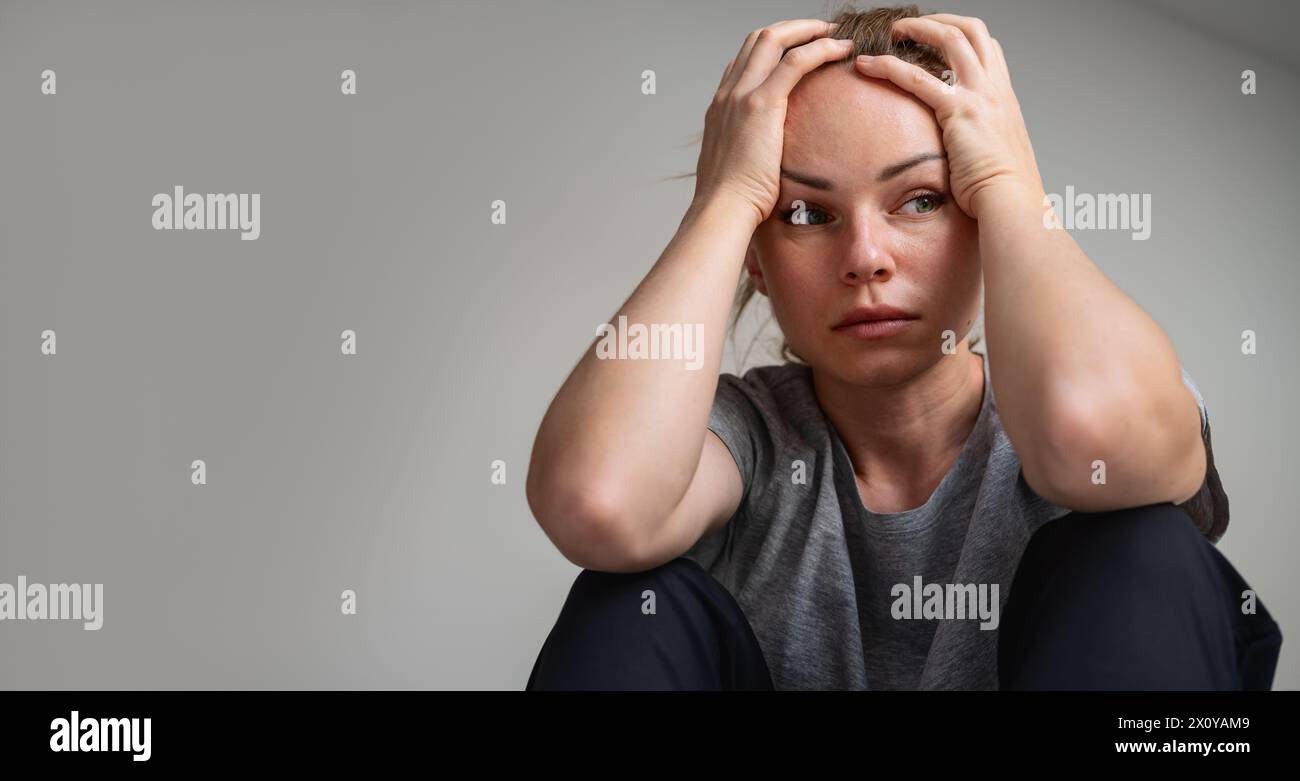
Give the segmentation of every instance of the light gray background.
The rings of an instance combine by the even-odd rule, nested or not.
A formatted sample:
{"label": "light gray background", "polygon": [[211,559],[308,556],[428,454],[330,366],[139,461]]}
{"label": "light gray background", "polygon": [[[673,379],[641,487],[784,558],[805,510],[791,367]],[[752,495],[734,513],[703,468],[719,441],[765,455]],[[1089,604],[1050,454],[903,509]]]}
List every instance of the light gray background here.
{"label": "light gray background", "polygon": [[[86,632],[75,622],[0,622],[0,688],[520,688],[578,570],[554,550],[529,514],[522,489],[533,436],[550,399],[585,348],[665,247],[691,197],[693,182],[662,178],[694,169],[704,112],[723,69],[749,30],[784,18],[827,16],[833,5],[817,2],[55,3],[0,3],[0,361],[0,582],[104,582],[105,628]],[[1300,685],[1296,467],[1295,186],[1300,183],[1296,14],[1286,3],[1036,2],[949,2],[942,9],[982,17],[1004,46],[1048,191],[1152,193],[1152,238],[1137,243],[1124,232],[1075,232],[1090,257],[1164,326],[1205,395],[1233,521],[1220,547],[1257,589],[1288,635],[1275,686]],[[241,242],[236,232],[153,231],[151,197],[180,183],[189,192],[261,192],[261,239]],[[339,332],[357,330],[359,356],[339,355]],[[359,95],[340,95],[342,69],[357,69]],[[1241,330],[1259,333],[1259,355],[1240,355]],[[57,330],[58,356],[40,355],[39,333]],[[1257,70],[1259,95],[1240,94],[1240,71]],[[339,593],[357,590],[359,614],[340,615]],[[189,463],[206,459],[209,484],[191,486]],[[57,70],[57,96],[39,94],[42,69]],[[508,225],[489,224],[492,200],[507,201]],[[492,460],[508,462],[508,485],[489,483]],[[658,95],[640,94],[642,70],[656,70]],[[743,348],[762,318],[757,311],[737,342]],[[774,362],[760,347],[748,364]]]}

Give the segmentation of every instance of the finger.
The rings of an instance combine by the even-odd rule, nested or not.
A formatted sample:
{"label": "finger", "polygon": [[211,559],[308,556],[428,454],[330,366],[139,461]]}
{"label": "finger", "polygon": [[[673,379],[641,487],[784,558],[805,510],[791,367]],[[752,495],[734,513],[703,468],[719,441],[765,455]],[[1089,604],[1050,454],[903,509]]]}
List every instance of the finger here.
{"label": "finger", "polygon": [[766,30],[788,27],[792,23],[819,23],[829,28],[833,23],[810,19],[808,20],[788,20],[775,23],[766,27],[753,30],[745,38],[738,54],[719,88],[720,93],[725,85],[728,91],[733,90],[759,36]]}
{"label": "finger", "polygon": [[734,68],[736,60],[734,57],[727,65],[720,81],[718,85],[717,91],[721,91],[722,86],[727,83],[728,79]]}
{"label": "finger", "polygon": [[724,91],[730,92],[734,87],[736,81],[738,80],[741,68],[737,66],[746,62],[755,40],[765,27],[751,31],[747,34],[737,55],[731,62],[718,90],[720,94]]}
{"label": "finger", "polygon": [[996,63],[996,52],[990,35],[984,22],[978,18],[945,13],[935,13],[921,17],[959,28],[964,34],[985,69],[991,71]]}
{"label": "finger", "polygon": [[767,79],[787,49],[791,48],[829,34],[834,26],[832,22],[814,19],[802,19],[777,23],[767,28],[756,37],[745,61],[736,68],[740,74],[734,81],[733,89],[742,93],[755,89]]}
{"label": "finger", "polygon": [[856,58],[855,66],[859,72],[872,77],[889,80],[897,86],[916,95],[929,106],[937,110],[948,101],[951,89],[947,83],[937,78],[921,67],[903,61],[892,55],[875,56],[869,63]]}
{"label": "finger", "polygon": [[844,59],[853,51],[854,42],[849,39],[821,38],[810,43],[787,50],[764,83],[754,91],[774,99],[787,97],[799,80],[812,71],[826,63]]}
{"label": "finger", "polygon": [[996,38],[991,39],[997,55],[998,68],[1005,82],[1010,83],[1009,67],[1006,60],[1005,55],[1000,44]]}
{"label": "finger", "polygon": [[979,86],[985,79],[985,72],[969,40],[960,28],[923,18],[904,18],[895,22],[892,32],[895,38],[908,38],[917,42],[927,44],[941,51],[949,66],[954,69],[958,83],[974,88]]}

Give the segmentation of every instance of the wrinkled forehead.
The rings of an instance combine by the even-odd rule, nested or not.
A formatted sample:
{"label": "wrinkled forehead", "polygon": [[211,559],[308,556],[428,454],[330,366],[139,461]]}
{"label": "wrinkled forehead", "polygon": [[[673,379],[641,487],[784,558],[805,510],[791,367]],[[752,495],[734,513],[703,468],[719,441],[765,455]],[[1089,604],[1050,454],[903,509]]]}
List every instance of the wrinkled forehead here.
{"label": "wrinkled forehead", "polygon": [[782,167],[838,178],[845,177],[857,182],[872,182],[882,168],[920,153],[943,149],[941,130],[932,109],[917,97],[887,81],[864,77],[851,69],[838,65],[824,68],[803,78],[791,93],[788,101]]}

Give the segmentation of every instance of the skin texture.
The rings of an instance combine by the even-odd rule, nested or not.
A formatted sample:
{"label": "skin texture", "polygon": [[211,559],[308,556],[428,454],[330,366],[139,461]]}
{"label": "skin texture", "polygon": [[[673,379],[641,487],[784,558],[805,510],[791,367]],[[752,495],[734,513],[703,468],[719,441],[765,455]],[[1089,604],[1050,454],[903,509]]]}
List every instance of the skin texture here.
{"label": "skin texture", "polygon": [[[928,152],[943,153],[942,135],[933,111],[913,95],[885,81],[863,78],[847,66],[836,65],[806,76],[791,93],[786,118],[782,170],[829,181],[830,192],[783,176],[776,209],[755,233],[745,265],[759,292],[770,297],[775,316],[795,353],[812,366],[818,400],[844,439],[853,460],[863,501],[876,512],[894,512],[923,504],[954,461],[974,425],[983,394],[982,362],[970,352],[966,338],[978,315],[982,294],[977,222],[958,207],[949,193],[948,164],[942,159],[924,161],[886,181],[876,181],[884,169]],[[831,330],[850,308],[890,304],[920,317],[908,330],[884,340],[864,341]],[[796,199],[804,201],[808,224],[792,224]],[[941,351],[944,330],[954,331],[952,355]]]}
{"label": "skin texture", "polygon": [[[853,83],[837,66],[813,71],[788,93],[781,169],[843,182],[834,195],[797,188],[782,174],[776,209],[763,212],[745,261],[796,353],[813,366],[818,398],[847,444],[866,506],[886,513],[922,503],[957,456],[971,427],[983,389],[965,345],[952,357],[941,354],[936,334],[949,327],[963,338],[977,309],[977,269],[982,266],[990,375],[1003,423],[1021,461],[1025,480],[1037,494],[1065,508],[1094,512],[1189,499],[1204,481],[1207,461],[1195,400],[1181,381],[1178,358],[1168,337],[1145,311],[1105,276],[1068,233],[1044,221],[1045,192],[1001,46],[975,17],[937,14],[895,22],[892,34],[936,47],[956,74],[952,84],[889,55],[853,62],[864,83]],[[947,157],[943,172],[952,203],[977,223],[974,230],[951,212],[917,224],[893,217],[894,193],[873,174],[917,152],[933,151],[938,139]],[[904,333],[863,346],[827,331],[852,304],[887,303],[920,313],[922,320]],[[829,203],[829,225],[777,225],[793,199],[814,197]],[[757,191],[743,179],[733,192]],[[1104,464],[1105,481],[1094,479]]]}
{"label": "skin texture", "polygon": [[886,80],[916,95],[935,111],[948,153],[953,193],[961,208],[980,222],[980,247],[986,285],[985,322],[991,378],[1003,423],[1022,462],[1025,480],[1040,496],[1068,509],[1096,512],[1190,499],[1206,479],[1208,458],[1195,399],[1181,380],[1178,357],[1168,336],[1135,301],[1108,279],[1067,232],[1045,221],[1045,193],[1002,47],[980,19],[943,13],[895,22],[892,35],[937,47],[956,74],[952,86],[890,55],[855,63],[864,76]]}
{"label": "skin texture", "polygon": [[[938,48],[957,76],[951,84],[887,55],[868,65],[849,60],[853,46],[829,38],[836,26],[824,20],[789,20],[753,30],[727,67],[706,113],[693,202],[669,246],[617,313],[633,323],[702,323],[706,346],[701,371],[684,371],[673,361],[599,361],[592,344],[561,387],[540,425],[528,474],[526,497],[542,528],[575,565],[607,571],[639,571],[680,555],[707,530],[721,528],[740,503],[745,486],[725,445],[707,429],[738,265],[744,264],[770,302],[794,350],[813,366],[817,397],[848,447],[865,505],[881,513],[912,508],[924,502],[958,455],[975,422],[983,392],[992,392],[1029,486],[1046,500],[1073,510],[1098,511],[1187,499],[1202,482],[1207,464],[1195,399],[1181,381],[1178,358],[1160,326],[1100,272],[1068,233],[1044,222],[1044,191],[1002,51],[977,19],[939,14],[896,22],[892,32]],[[885,303],[920,316],[908,330],[886,340],[862,343],[830,329],[853,306]],[[990,387],[983,387],[983,367],[964,342],[979,307],[981,270]],[[947,162],[926,162],[885,183],[879,170],[941,146]],[[784,213],[800,195],[811,210],[808,224],[785,225]],[[832,193],[783,177],[782,168],[832,180]],[[940,334],[952,329],[958,350],[945,356]],[[929,190],[951,193],[948,201],[915,200]],[[1106,483],[1091,480],[1098,460],[1106,462]]]}

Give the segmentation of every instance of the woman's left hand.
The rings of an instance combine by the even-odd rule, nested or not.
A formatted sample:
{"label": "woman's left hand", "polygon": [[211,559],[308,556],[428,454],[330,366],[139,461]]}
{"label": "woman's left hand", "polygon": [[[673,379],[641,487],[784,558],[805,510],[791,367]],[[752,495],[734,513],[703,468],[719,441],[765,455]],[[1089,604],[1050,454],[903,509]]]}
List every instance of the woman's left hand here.
{"label": "woman's left hand", "polygon": [[1041,177],[1000,44],[990,36],[984,23],[978,18],[941,13],[898,20],[893,27],[894,39],[906,38],[938,48],[955,75],[951,84],[939,79],[922,68],[889,55],[878,56],[867,62],[854,60],[859,74],[885,79],[917,96],[934,110],[942,132],[949,172],[949,184],[955,202],[965,213],[978,220],[979,200],[1004,187],[1035,196],[1044,192]]}

